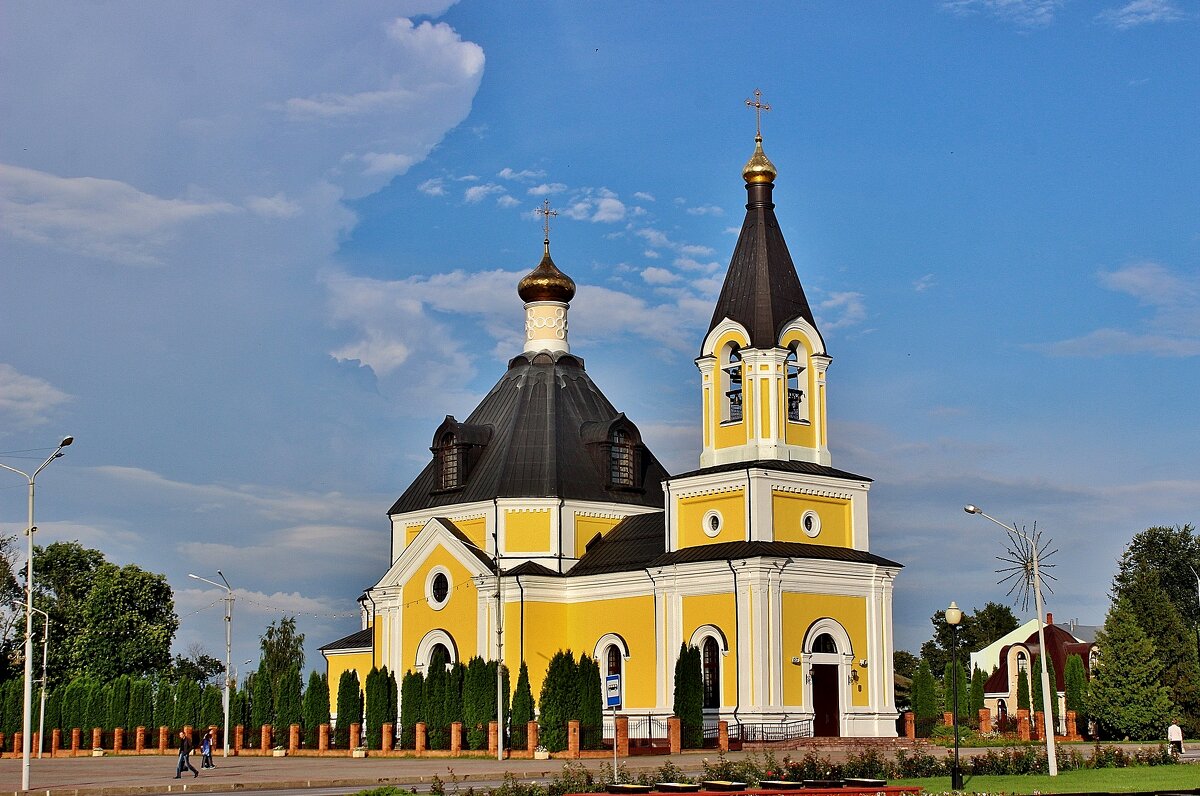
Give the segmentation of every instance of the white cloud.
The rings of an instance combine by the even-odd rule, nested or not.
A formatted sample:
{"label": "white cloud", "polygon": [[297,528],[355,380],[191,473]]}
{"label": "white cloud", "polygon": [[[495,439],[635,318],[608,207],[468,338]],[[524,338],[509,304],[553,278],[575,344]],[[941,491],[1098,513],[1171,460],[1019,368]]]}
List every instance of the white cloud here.
{"label": "white cloud", "polygon": [[1118,8],[1112,8],[1102,11],[1096,16],[1096,20],[1119,30],[1125,30],[1147,24],[1162,22],[1173,22],[1186,19],[1187,15],[1170,0],[1133,0]]}
{"label": "white cloud", "polygon": [[525,181],[539,179],[545,176],[545,172],[540,170],[524,170],[516,171],[511,168],[506,167],[499,172],[497,176],[503,179]]}
{"label": "white cloud", "polygon": [[269,197],[248,197],[245,201],[246,207],[255,214],[266,218],[276,218],[283,219],[295,217],[303,211],[299,203],[290,200],[280,191],[273,196]]}
{"label": "white cloud", "polygon": [[686,256],[709,256],[715,253],[711,247],[704,245],[681,244],[674,247],[679,254]]}
{"label": "white cloud", "polygon": [[935,285],[934,274],[928,273],[913,282],[913,288],[915,292],[925,292]]}
{"label": "white cloud", "polygon": [[673,283],[679,281],[680,277],[676,274],[666,269],[655,266],[645,268],[641,271],[641,275],[644,281],[653,285],[664,285]]}
{"label": "white cloud", "polygon": [[7,423],[29,425],[41,425],[48,421],[47,415],[56,407],[69,401],[72,397],[40,378],[20,373],[17,369],[6,363],[0,363],[0,418],[5,418]]}
{"label": "white cloud", "polygon": [[160,256],[182,225],[211,216],[236,212],[237,208],[228,202],[161,198],[141,191],[121,181],[88,177],[64,177],[18,166],[0,164],[0,230],[21,239],[123,264],[151,265],[161,263]]}
{"label": "white cloud", "polygon": [[698,216],[719,216],[724,214],[724,210],[720,207],[713,205],[705,205],[692,207],[686,210],[687,214]]}
{"label": "white cloud", "polygon": [[445,179],[440,177],[427,179],[418,185],[418,190],[430,196],[445,196],[447,192],[445,185]]}
{"label": "white cloud", "polygon": [[[577,220],[599,223],[613,223],[623,220],[626,215],[626,206],[611,191],[602,188],[586,194],[571,201],[561,212],[568,217]],[[592,193],[596,195],[587,195]]]}
{"label": "white cloud", "polygon": [[942,0],[941,8],[960,17],[982,12],[1019,27],[1029,29],[1045,27],[1053,23],[1055,14],[1064,4],[1066,0]]}
{"label": "white cloud", "polygon": [[1182,276],[1155,262],[1139,262],[1097,275],[1101,286],[1136,298],[1139,305],[1151,311],[1143,322],[1144,329],[1137,331],[1113,328],[1100,328],[1078,337],[1052,343],[1032,344],[1029,348],[1054,356],[1099,358],[1113,355],[1144,354],[1159,357],[1190,357],[1200,355],[1200,276]]}
{"label": "white cloud", "polygon": [[417,161],[414,156],[402,153],[381,153],[369,152],[362,155],[362,159],[366,166],[364,174],[371,175],[395,175],[404,173]]}
{"label": "white cloud", "polygon": [[503,193],[507,190],[502,186],[494,183],[486,183],[484,184],[470,187],[464,193],[464,200],[468,203],[478,203],[490,195]]}
{"label": "white cloud", "polygon": [[507,195],[501,196],[496,200],[498,205],[503,208],[510,208],[519,206],[523,203],[514,197]]}
{"label": "white cloud", "polygon": [[860,323],[868,316],[862,294],[854,291],[833,292],[819,303],[817,309],[821,310],[822,317],[819,325],[821,329],[830,330],[849,327]]}
{"label": "white cloud", "polygon": [[634,198],[641,201],[652,202],[656,201],[654,195],[644,192],[638,191],[633,194]]}
{"label": "white cloud", "polygon": [[540,196],[555,194],[560,193],[566,190],[567,186],[561,183],[545,183],[529,188],[527,192],[529,195]]}
{"label": "white cloud", "polygon": [[652,259],[660,259],[662,255],[658,252],[652,249],[645,249],[642,254],[642,256]]}

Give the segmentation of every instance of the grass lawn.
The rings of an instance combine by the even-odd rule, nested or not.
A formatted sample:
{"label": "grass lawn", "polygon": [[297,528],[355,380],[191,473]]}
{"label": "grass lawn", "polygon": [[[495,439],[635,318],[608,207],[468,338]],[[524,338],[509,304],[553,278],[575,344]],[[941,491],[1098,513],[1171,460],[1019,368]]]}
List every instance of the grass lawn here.
{"label": "grass lawn", "polygon": [[[968,793],[1012,794],[1114,792],[1181,790],[1192,790],[1200,788],[1200,765],[1192,764],[1075,770],[1061,772],[1056,778],[1042,775],[980,776],[964,775],[964,791]],[[919,786],[929,793],[950,792],[950,777],[888,781],[890,785]]]}

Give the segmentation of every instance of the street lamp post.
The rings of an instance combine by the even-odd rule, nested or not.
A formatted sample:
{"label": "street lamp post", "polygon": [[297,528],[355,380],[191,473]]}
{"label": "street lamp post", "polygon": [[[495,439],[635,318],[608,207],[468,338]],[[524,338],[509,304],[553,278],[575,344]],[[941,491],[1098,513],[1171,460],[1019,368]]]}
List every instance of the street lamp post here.
{"label": "street lamp post", "polygon": [[222,598],[225,603],[225,620],[226,654],[223,696],[224,725],[223,738],[223,757],[229,757],[230,690],[231,686],[231,629],[233,605],[235,600],[232,588],[220,569],[217,573],[224,585],[190,573],[189,577],[226,590],[226,597]]}
{"label": "street lamp post", "polygon": [[959,726],[958,684],[959,680],[958,665],[958,628],[963,616],[961,611],[953,600],[945,612],[945,621],[951,626],[953,634],[953,663],[952,676],[954,681],[953,694],[954,759],[951,780],[951,789],[956,791],[964,789],[959,759],[959,745],[960,741]]}
{"label": "street lamp post", "polygon": [[[1049,680],[1047,659],[1049,651],[1046,645],[1044,632],[1045,618],[1042,595],[1042,587],[1039,566],[1039,554],[1037,541],[1027,534],[992,517],[975,505],[966,505],[963,511],[981,516],[1029,543],[1031,549],[1032,567],[1034,586],[1035,606],[1038,616],[1038,633],[1040,652],[1043,712],[1044,720],[1043,730],[1046,738],[1048,772],[1050,776],[1058,776],[1057,766],[1052,708],[1051,704],[1052,694]],[[1057,698],[1056,688],[1053,697]]]}
{"label": "street lamp post", "polygon": [[28,521],[26,531],[27,541],[26,624],[25,643],[23,729],[22,756],[22,790],[29,790],[30,753],[31,747],[32,651],[33,588],[34,584],[33,559],[33,534],[37,531],[34,521],[35,495],[35,479],[53,460],[63,455],[62,449],[72,444],[75,439],[71,436],[66,436],[60,442],[53,452],[31,475],[1,462],[0,467],[26,477],[28,485]]}

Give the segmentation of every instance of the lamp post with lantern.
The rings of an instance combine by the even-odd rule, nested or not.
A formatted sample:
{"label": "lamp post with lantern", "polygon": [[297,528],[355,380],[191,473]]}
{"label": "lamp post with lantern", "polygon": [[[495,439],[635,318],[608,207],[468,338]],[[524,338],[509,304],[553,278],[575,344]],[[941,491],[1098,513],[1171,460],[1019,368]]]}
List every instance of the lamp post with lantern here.
{"label": "lamp post with lantern", "polygon": [[958,641],[958,628],[964,615],[953,600],[950,605],[945,611],[945,620],[952,630],[953,640],[953,660],[952,677],[954,681],[953,690],[953,715],[954,751],[953,766],[951,776],[951,789],[957,791],[963,789],[963,783],[959,757],[959,745],[960,741],[959,726],[958,684],[959,680]]}

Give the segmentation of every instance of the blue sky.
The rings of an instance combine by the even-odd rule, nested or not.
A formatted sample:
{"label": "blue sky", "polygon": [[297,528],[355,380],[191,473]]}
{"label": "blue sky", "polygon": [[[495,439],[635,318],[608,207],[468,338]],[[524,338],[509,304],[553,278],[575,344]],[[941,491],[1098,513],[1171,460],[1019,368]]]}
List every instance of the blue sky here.
{"label": "blue sky", "polygon": [[[765,149],[777,167],[776,211],[834,361],[828,375],[833,464],[871,477],[871,549],[908,565],[896,587],[897,646],[915,650],[930,634],[929,615],[954,600],[967,609],[1006,597],[993,571],[1004,544],[997,528],[961,512],[964,502],[1048,533],[1060,550],[1049,608],[1059,617],[1101,623],[1115,561],[1132,534],[1150,525],[1195,522],[1200,486],[1197,358],[1200,354],[1200,11],[1167,0],[948,0],[897,4],[537,3],[411,0],[346,4],[16,3],[0,5],[0,262],[1,266],[0,451],[16,467],[67,432],[78,442],[39,478],[39,543],[73,539],[170,577],[182,622],[176,645],[222,654],[221,606],[185,576],[224,571],[238,590],[234,658],[257,658],[257,635],[282,613],[297,613],[315,666],[318,646],[355,629],[354,598],[387,567],[387,508],[427,459],[431,434],[445,413],[464,417],[520,349],[523,315],[514,284],[541,259],[541,225],[531,211],[547,197],[560,212],[552,228],[554,260],[580,284],[571,312],[572,345],[608,397],[631,417],[669,471],[694,469],[700,448],[695,357],[745,209],[740,170],[753,149],[754,117],[742,100],[763,89]],[[23,529],[26,492],[16,476],[0,488],[0,530]]]}

